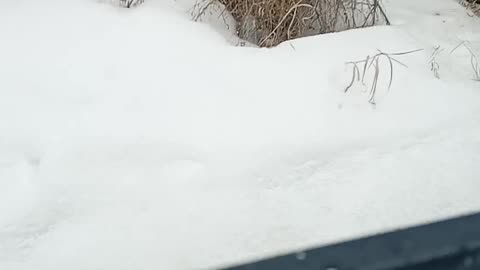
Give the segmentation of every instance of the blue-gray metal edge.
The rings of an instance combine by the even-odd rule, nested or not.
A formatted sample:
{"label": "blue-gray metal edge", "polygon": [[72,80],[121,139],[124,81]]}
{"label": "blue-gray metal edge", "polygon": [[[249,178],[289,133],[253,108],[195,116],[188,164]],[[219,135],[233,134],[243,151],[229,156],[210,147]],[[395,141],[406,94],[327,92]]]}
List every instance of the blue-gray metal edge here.
{"label": "blue-gray metal edge", "polygon": [[336,244],[293,253],[233,267],[225,268],[223,270],[480,270],[480,213],[477,213],[428,224],[376,235]]}

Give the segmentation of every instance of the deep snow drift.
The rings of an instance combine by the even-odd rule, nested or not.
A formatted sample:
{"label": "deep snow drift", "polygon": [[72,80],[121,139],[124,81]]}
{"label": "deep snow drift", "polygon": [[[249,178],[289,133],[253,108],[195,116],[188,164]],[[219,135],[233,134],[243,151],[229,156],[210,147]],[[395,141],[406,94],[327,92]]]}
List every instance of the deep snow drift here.
{"label": "deep snow drift", "polygon": [[[3,3],[0,12],[0,269],[203,269],[432,220],[480,209],[480,83],[473,81],[469,53],[462,49],[449,53],[462,40],[467,40],[476,53],[480,53],[480,19],[467,16],[465,9],[452,0],[390,0],[385,3],[393,25],[294,40],[271,50],[232,46],[236,41],[221,24],[193,23],[188,15],[189,1],[148,1],[139,8],[128,10],[95,0],[45,1],[17,0]],[[392,88],[385,92],[387,69],[382,73],[376,107],[368,104],[368,94],[358,85],[347,94],[342,93],[352,76],[343,63],[364,58],[380,49],[387,52],[401,52],[421,48],[425,51],[398,57],[408,68],[396,66]],[[446,49],[437,58],[440,68],[440,79],[435,78],[428,64],[434,45]]]}

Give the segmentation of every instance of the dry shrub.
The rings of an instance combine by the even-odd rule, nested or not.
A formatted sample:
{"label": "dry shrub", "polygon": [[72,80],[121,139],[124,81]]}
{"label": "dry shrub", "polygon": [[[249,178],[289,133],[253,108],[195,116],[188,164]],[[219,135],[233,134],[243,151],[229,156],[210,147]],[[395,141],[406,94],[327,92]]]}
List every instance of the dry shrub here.
{"label": "dry shrub", "polygon": [[119,2],[120,6],[128,8],[130,8],[140,4],[143,3],[144,0],[119,0]]}
{"label": "dry shrub", "polygon": [[460,4],[467,8],[472,14],[471,16],[477,15],[475,16],[480,16],[480,0],[458,0]]}
{"label": "dry shrub", "polygon": [[228,12],[234,17],[237,23],[237,32],[239,37],[262,47],[272,47],[286,40],[312,35],[327,33],[362,27],[388,23],[388,20],[380,4],[379,0],[202,0],[203,2],[207,1],[207,5],[211,4],[215,2],[223,5]]}

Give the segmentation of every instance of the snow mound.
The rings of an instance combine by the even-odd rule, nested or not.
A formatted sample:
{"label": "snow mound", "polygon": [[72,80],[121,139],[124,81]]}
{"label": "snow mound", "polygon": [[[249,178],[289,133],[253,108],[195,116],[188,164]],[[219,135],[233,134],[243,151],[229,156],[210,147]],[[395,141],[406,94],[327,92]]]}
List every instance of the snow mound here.
{"label": "snow mound", "polygon": [[[188,1],[148,1],[134,9],[122,9],[105,2],[92,0],[44,1],[19,0],[5,3],[0,11],[0,255],[0,269],[198,269],[222,265],[427,221],[480,209],[479,189],[480,161],[480,87],[471,78],[468,54],[443,55],[439,58],[442,74],[438,80],[428,68],[433,46],[451,49],[466,39],[476,53],[480,50],[479,20],[468,16],[463,8],[452,0],[433,1],[391,0],[387,6],[393,25],[300,39],[269,49],[232,47],[232,35],[207,23],[196,23],[191,20]],[[409,68],[396,67],[391,90],[386,90],[388,63],[382,63],[377,105],[368,104],[367,88],[359,85],[344,94],[352,73],[344,64],[376,53],[378,48],[388,53],[420,49],[424,51],[400,57]]]}

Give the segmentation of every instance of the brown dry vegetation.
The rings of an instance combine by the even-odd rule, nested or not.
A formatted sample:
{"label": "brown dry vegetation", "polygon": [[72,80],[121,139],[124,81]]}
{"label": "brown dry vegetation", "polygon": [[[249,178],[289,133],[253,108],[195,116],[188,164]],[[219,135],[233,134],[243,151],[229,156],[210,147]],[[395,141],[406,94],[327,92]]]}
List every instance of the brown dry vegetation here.
{"label": "brown dry vegetation", "polygon": [[480,0],[458,0],[459,3],[467,8],[473,14],[470,16],[478,15],[476,16],[480,16]]}
{"label": "brown dry vegetation", "polygon": [[468,9],[469,7],[475,15],[480,16],[480,0],[467,0],[468,4],[467,5]]}
{"label": "brown dry vegetation", "polygon": [[233,16],[237,23],[237,32],[239,37],[263,47],[272,47],[286,40],[312,35],[340,31],[355,28],[371,26],[377,24],[384,24],[389,22],[378,0],[201,0],[204,4],[221,3],[229,13]]}

